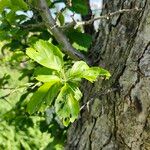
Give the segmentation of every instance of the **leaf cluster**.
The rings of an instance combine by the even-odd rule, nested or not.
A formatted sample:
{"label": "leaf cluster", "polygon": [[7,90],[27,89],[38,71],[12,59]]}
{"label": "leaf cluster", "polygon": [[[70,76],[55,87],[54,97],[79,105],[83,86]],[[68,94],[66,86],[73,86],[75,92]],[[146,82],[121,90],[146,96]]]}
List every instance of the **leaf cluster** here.
{"label": "leaf cluster", "polygon": [[82,93],[79,88],[79,83],[81,80],[83,78],[93,83],[93,82],[97,80],[98,76],[102,76],[106,78],[109,78],[110,76],[109,72],[99,67],[90,67],[83,61],[76,61],[71,68],[66,68],[64,64],[65,64],[63,60],[63,54],[58,47],[53,45],[52,43],[41,40],[40,40],[32,47],[27,49],[26,54],[32,59],[44,67],[37,70],[36,71],[36,76],[35,78],[39,81],[43,83],[33,95],[27,106],[27,111],[31,114],[32,114],[41,109],[43,109],[40,107],[45,107],[44,109],[50,106],[54,105],[56,113],[62,121],[65,126],[68,126],[70,122],[74,122],[77,118],[80,110],[79,103],[80,100],[82,96]]}

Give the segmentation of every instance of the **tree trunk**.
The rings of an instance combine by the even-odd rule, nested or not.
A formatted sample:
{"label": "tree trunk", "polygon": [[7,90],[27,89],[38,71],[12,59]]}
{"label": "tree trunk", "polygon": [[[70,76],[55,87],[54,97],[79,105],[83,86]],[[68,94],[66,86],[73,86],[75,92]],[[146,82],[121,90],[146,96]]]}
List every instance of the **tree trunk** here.
{"label": "tree trunk", "polygon": [[102,11],[102,15],[122,9],[139,7],[137,8],[142,8],[142,11],[126,13],[115,16],[106,20],[102,20],[100,26],[94,45],[90,51],[90,53],[95,64],[103,67],[110,71],[112,76],[110,80],[103,81],[100,79],[92,85],[89,83],[84,83],[84,94],[83,103],[90,101],[89,105],[82,110],[79,120],[72,125],[69,130],[66,149],[71,150],[144,150],[150,150],[150,0],[104,0],[103,5],[104,10]]}

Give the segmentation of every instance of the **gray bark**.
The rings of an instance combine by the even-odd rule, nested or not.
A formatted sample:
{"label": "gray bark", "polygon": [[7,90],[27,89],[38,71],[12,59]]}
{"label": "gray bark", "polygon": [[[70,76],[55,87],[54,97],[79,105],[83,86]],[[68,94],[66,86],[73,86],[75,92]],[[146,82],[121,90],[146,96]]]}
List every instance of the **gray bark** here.
{"label": "gray bark", "polygon": [[107,20],[101,21],[99,31],[93,47],[90,52],[93,60],[97,60],[97,65],[102,66],[110,71],[112,76],[110,80],[104,81],[100,79],[92,85],[86,82],[84,84],[84,94],[83,103],[85,103],[91,99],[93,99],[92,103],[90,103],[89,108],[82,110],[80,118],[69,129],[66,149],[71,150],[150,150],[150,0],[104,0],[104,9],[102,14],[106,14],[112,12],[125,8],[135,8],[133,7],[143,8],[143,11],[139,12],[126,13],[115,16]]}

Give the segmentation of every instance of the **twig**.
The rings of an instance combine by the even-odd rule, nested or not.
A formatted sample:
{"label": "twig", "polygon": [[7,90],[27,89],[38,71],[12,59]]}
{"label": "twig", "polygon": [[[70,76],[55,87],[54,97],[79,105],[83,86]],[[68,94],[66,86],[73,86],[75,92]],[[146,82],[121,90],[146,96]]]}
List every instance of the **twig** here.
{"label": "twig", "polygon": [[[0,99],[5,99],[6,101],[6,97],[7,97],[14,93],[20,89],[25,87],[29,87],[33,85],[35,83],[26,83],[28,84],[21,85],[14,88],[12,87],[3,87],[0,89],[6,90],[7,89],[11,90],[9,93],[4,95],[0,97]],[[7,100],[7,102],[8,102],[8,101]]]}
{"label": "twig", "polygon": [[94,21],[104,19],[109,19],[114,16],[120,14],[132,12],[139,11],[143,10],[140,8],[134,8],[132,9],[124,9],[110,13],[105,15],[93,18],[87,21],[80,21],[76,22],[74,21],[70,23],[69,23],[66,25],[59,27],[63,29],[73,26],[77,27],[80,26],[84,26],[90,24],[92,24]]}
{"label": "twig", "polygon": [[93,18],[90,20],[83,22],[79,23],[84,25],[89,24],[90,24],[97,20],[104,19],[108,19],[113,16],[124,13],[135,12],[136,11],[140,11],[143,9],[139,8],[141,9],[137,8],[132,8],[134,9],[124,9],[114,12],[101,16]]}
{"label": "twig", "polygon": [[20,27],[25,29],[29,29],[32,30],[30,29],[40,28],[44,28],[45,26],[46,25],[42,22],[40,23],[35,24],[31,24],[25,25],[26,24],[21,24]]}
{"label": "twig", "polygon": [[85,103],[85,104],[81,106],[80,111],[86,107],[88,108],[90,103],[91,103],[96,99],[94,98],[99,97],[103,95],[107,95],[108,94],[119,90],[119,88],[110,88],[112,89],[108,89],[100,93],[96,94],[95,93],[93,97],[92,95],[92,99],[91,97],[90,100]]}
{"label": "twig", "polygon": [[72,59],[77,60],[81,60],[81,59],[87,62],[87,60],[83,54],[78,51],[74,48],[72,47],[71,43],[70,43],[68,38],[63,34],[62,30],[57,27],[56,24],[55,20],[52,17],[51,12],[50,12],[46,2],[45,0],[39,0],[39,4],[38,5],[39,11],[42,17],[43,21],[45,21],[45,24],[50,31],[51,31],[55,38],[58,42],[62,48],[62,50],[72,58]]}

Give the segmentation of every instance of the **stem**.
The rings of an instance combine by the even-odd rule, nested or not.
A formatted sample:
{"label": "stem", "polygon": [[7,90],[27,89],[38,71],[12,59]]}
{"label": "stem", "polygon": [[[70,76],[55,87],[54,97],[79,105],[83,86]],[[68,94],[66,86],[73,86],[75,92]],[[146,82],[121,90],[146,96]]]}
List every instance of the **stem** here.
{"label": "stem", "polygon": [[44,22],[45,20],[45,24],[49,30],[50,30],[57,41],[61,46],[62,47],[62,51],[70,56],[72,59],[77,60],[83,60],[87,62],[87,61],[84,55],[78,51],[74,48],[72,46],[68,39],[59,27],[58,28],[54,19],[53,20],[51,13],[45,0],[39,0],[39,4],[38,5],[39,11],[43,20]]}

